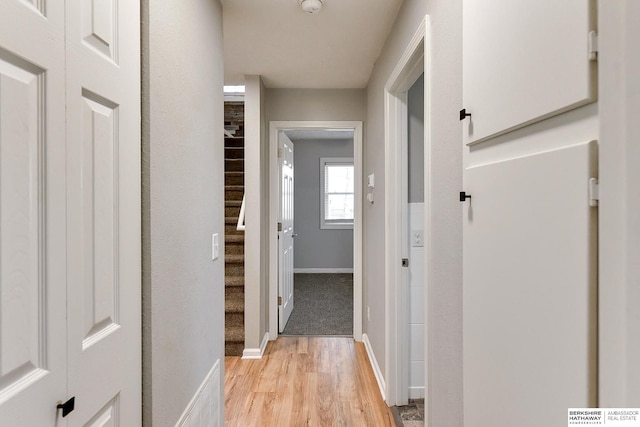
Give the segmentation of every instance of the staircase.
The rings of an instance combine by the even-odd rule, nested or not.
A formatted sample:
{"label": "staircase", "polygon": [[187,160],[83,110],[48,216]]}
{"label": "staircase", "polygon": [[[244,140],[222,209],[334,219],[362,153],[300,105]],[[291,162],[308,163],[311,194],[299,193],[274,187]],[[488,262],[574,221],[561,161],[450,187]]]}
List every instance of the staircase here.
{"label": "staircase", "polygon": [[225,129],[234,136],[225,136],[225,356],[241,356],[244,348],[244,231],[237,230],[237,225],[244,192],[244,102],[225,102]]}

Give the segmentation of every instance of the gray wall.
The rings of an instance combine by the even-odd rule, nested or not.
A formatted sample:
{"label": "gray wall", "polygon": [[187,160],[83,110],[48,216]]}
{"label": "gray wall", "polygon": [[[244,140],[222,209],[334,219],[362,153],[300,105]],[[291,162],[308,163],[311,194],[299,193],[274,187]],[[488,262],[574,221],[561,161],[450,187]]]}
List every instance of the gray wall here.
{"label": "gray wall", "polygon": [[408,93],[408,172],[409,176],[408,183],[408,199],[409,203],[413,203],[424,202],[424,75],[423,73],[410,89]]}
{"label": "gray wall", "polygon": [[294,268],[353,268],[353,229],[320,229],[320,157],[353,157],[353,139],[349,140],[294,140],[294,231],[297,235],[294,248]]}
{"label": "gray wall", "polygon": [[385,218],[384,193],[385,189],[384,174],[385,167],[384,146],[384,86],[408,43],[427,13],[431,17],[432,55],[431,107],[432,111],[431,146],[431,164],[428,172],[432,191],[431,200],[427,200],[432,213],[430,225],[429,247],[438,249],[431,252],[431,267],[427,273],[429,305],[426,310],[427,337],[431,356],[427,386],[427,411],[432,426],[463,426],[462,411],[462,222],[460,206],[455,197],[462,187],[461,133],[459,121],[456,116],[462,104],[462,0],[405,0],[375,67],[367,88],[367,116],[365,136],[365,174],[376,173],[376,200],[374,204],[365,204],[364,255],[364,282],[367,286],[363,312],[370,306],[370,321],[365,320],[365,329],[379,365],[385,366],[385,305],[384,230]]}
{"label": "gray wall", "polygon": [[267,234],[269,217],[268,180],[268,163],[269,147],[267,131],[268,125],[266,118],[265,101],[266,90],[260,76],[248,74],[245,78],[246,93],[245,102],[245,190],[246,212],[245,222],[246,226],[245,234],[245,349],[259,349],[268,327],[269,304],[268,281],[269,274],[268,257],[269,243]]}
{"label": "gray wall", "polygon": [[364,121],[366,117],[366,94],[364,89],[267,89],[267,103],[268,121],[288,121],[303,120],[320,121],[325,120]]}
{"label": "gray wall", "polygon": [[[220,254],[224,254],[223,147],[223,60],[221,6],[217,0],[197,0],[186,2],[154,2],[143,0],[142,52],[143,94],[142,100],[143,138],[143,407],[144,426],[174,426],[216,361],[224,365],[224,266],[222,257],[215,261],[211,260],[211,234],[220,234]],[[223,390],[223,365],[220,385]]]}

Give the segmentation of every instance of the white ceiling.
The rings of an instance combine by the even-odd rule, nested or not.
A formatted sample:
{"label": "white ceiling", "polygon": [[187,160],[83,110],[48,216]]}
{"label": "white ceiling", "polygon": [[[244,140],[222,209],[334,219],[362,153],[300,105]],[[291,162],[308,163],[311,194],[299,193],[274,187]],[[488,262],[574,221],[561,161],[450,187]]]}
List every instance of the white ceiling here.
{"label": "white ceiling", "polygon": [[245,74],[261,74],[267,87],[276,88],[365,88],[402,0],[325,0],[322,10],[316,14],[308,14],[299,9],[298,0],[221,0],[223,7],[223,17],[225,60],[225,84],[243,84]]}

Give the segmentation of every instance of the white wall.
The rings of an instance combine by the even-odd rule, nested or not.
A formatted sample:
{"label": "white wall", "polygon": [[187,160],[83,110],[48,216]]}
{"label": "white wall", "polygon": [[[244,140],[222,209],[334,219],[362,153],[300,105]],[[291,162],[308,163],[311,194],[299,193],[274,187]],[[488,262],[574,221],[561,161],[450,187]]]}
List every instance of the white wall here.
{"label": "white wall", "polygon": [[427,273],[429,301],[427,324],[431,359],[429,363],[430,375],[427,381],[427,416],[431,426],[462,426],[462,379],[461,292],[462,288],[461,229],[461,214],[457,194],[461,188],[461,133],[457,113],[461,106],[461,8],[462,0],[405,0],[380,57],[377,62],[367,88],[367,111],[364,174],[376,174],[376,203],[365,206],[364,254],[365,264],[364,281],[367,285],[364,311],[371,310],[371,321],[365,321],[365,329],[379,365],[384,366],[384,350],[385,346],[384,277],[384,203],[384,85],[412,36],[427,13],[431,15],[432,37],[432,126],[431,130],[432,156],[430,168],[425,170],[431,183],[432,199],[424,202],[430,203],[432,212],[430,244],[432,248],[432,268]]}
{"label": "white wall", "polygon": [[294,250],[294,269],[353,269],[353,229],[320,229],[320,215],[321,211],[320,202],[321,195],[320,176],[320,158],[325,157],[352,158],[354,153],[353,139],[349,140],[299,140],[293,141],[294,149],[294,229],[296,234]]}
{"label": "white wall", "polygon": [[[424,246],[415,245],[410,236],[409,241],[409,287],[408,291],[409,307],[409,327],[408,331],[409,343],[409,399],[425,398],[425,324],[424,320],[425,312],[424,308],[425,294],[425,253]],[[424,216],[425,208],[424,203],[409,203],[409,233],[415,230],[425,230],[424,223]]]}
{"label": "white wall", "polygon": [[[145,426],[174,426],[206,378],[217,378],[219,387],[223,388],[223,375],[207,377],[217,361],[224,366],[224,259],[211,260],[211,233],[219,233],[220,253],[224,254],[223,135],[223,62],[221,7],[217,0],[196,0],[188,2],[152,2],[145,0],[142,4],[143,14],[142,47],[143,81],[143,349],[143,413]],[[222,412],[223,404],[221,393],[215,403]],[[216,425],[219,418],[213,417],[208,425]]]}
{"label": "white wall", "polygon": [[408,190],[409,212],[408,238],[409,246],[409,287],[408,291],[409,309],[409,398],[423,398],[425,382],[425,324],[424,320],[425,312],[425,255],[424,244],[420,246],[414,242],[413,233],[420,230],[424,237],[424,216],[425,212],[424,195],[424,73],[410,88],[407,95],[408,135]]}

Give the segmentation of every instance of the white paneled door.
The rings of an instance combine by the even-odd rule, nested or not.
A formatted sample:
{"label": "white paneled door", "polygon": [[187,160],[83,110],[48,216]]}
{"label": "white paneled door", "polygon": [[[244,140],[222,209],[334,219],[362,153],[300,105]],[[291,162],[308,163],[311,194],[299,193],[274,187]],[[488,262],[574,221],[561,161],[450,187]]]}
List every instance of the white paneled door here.
{"label": "white paneled door", "polygon": [[67,399],[66,376],[66,359],[65,204],[65,144],[64,5],[60,2],[48,2],[45,9],[43,1],[0,0],[0,426],[54,426],[56,419],[56,400]]}
{"label": "white paneled door", "polygon": [[[39,0],[0,0],[0,426],[69,426],[140,425],[140,216],[139,3],[114,0],[50,2]],[[55,406],[75,396],[75,408],[65,418]]]}
{"label": "white paneled door", "polygon": [[67,108],[68,298],[68,326],[69,394],[76,397],[76,409],[69,424],[89,427],[108,425],[137,425],[140,421],[141,357],[140,328],[140,91],[139,2],[112,0],[67,0],[66,20],[67,60],[66,86]]}
{"label": "white paneled door", "polygon": [[283,331],[293,310],[294,300],[294,284],[293,261],[294,255],[293,251],[294,245],[294,186],[293,143],[281,132],[279,140],[278,158],[280,174],[280,217],[281,231],[279,231],[279,332]]}

